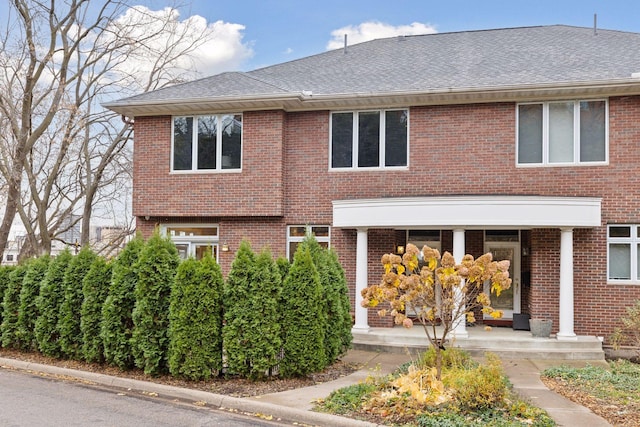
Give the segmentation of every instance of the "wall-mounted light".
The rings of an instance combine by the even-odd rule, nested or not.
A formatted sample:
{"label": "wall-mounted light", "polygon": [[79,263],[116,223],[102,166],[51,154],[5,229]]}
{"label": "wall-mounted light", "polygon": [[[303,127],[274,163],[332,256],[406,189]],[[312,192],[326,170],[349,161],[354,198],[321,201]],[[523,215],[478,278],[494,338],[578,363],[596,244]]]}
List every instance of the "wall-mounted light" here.
{"label": "wall-mounted light", "polygon": [[403,255],[405,251],[405,246],[403,245],[397,245],[396,248],[396,254],[401,255]]}
{"label": "wall-mounted light", "polygon": [[227,252],[229,251],[229,247],[228,244],[224,243],[221,248],[222,253],[223,252]]}
{"label": "wall-mounted light", "polygon": [[523,247],[522,250],[522,256],[524,256],[525,257],[530,255],[530,249],[527,247]]}
{"label": "wall-mounted light", "polygon": [[143,218],[147,221],[149,221],[150,217],[150,216],[147,215]]}

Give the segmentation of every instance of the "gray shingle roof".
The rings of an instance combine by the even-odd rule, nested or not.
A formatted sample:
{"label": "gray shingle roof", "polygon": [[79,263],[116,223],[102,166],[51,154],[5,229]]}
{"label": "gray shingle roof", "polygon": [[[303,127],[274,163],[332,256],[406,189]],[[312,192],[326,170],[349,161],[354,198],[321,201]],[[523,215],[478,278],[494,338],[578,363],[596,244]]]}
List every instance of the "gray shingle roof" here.
{"label": "gray shingle roof", "polygon": [[623,80],[630,80],[633,73],[640,72],[640,34],[600,29],[595,35],[593,29],[560,25],[549,26],[529,27],[447,33],[379,39],[331,51],[304,58],[243,73],[225,73],[125,99],[106,105],[112,107],[159,101],[169,104],[172,100],[241,98],[298,95],[303,91],[310,91],[315,95],[326,96],[352,94],[370,94],[491,88]]}

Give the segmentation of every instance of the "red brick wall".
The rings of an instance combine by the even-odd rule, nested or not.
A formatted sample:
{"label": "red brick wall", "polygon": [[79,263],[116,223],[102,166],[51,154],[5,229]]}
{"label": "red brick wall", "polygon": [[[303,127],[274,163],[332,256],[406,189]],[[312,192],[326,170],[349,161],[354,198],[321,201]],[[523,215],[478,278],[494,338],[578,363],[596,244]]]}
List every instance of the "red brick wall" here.
{"label": "red brick wall", "polygon": [[[416,107],[410,109],[410,167],[405,171],[329,171],[329,112],[244,112],[243,169],[242,174],[168,175],[171,125],[169,117],[136,118],[134,210],[137,216],[168,217],[242,217],[234,223],[221,224],[221,236],[229,226],[229,244],[236,248],[244,226],[257,247],[264,242],[273,245],[271,250],[285,254],[286,224],[332,224],[332,200],[409,196],[510,194],[524,195],[602,197],[603,228],[574,232],[576,328],[578,334],[609,335],[627,305],[640,297],[640,286],[606,285],[606,223],[640,223],[640,96],[610,98],[609,106],[609,164],[601,166],[547,167],[515,168],[516,105],[512,103]],[[527,305],[532,314],[549,313],[557,327],[559,267],[559,229],[531,230],[530,254],[531,285],[527,292]],[[380,273],[379,259],[382,253],[393,250],[396,238],[393,230],[369,230],[369,283],[378,282]],[[332,245],[338,252],[351,286],[355,280],[355,230],[332,229]],[[443,250],[448,248],[450,231],[443,234]],[[267,226],[261,226],[261,219],[247,220],[256,215],[266,216]],[[483,248],[474,246],[467,249],[476,253]],[[468,245],[478,240],[467,237]]]}

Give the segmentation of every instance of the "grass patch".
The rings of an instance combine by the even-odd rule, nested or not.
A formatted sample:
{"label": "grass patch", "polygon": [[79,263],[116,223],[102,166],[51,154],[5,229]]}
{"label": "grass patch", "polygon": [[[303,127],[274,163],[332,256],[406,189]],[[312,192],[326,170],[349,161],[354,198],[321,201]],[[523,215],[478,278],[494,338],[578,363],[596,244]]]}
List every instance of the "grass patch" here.
{"label": "grass patch", "polygon": [[444,353],[442,382],[435,378],[433,350],[427,351],[410,365],[403,365],[394,374],[379,378],[370,377],[363,383],[337,390],[316,406],[317,410],[387,425],[401,425],[407,427],[456,426],[477,426],[510,427],[531,426],[542,427],[555,426],[555,422],[542,410],[532,406],[515,395],[512,391],[499,359],[492,355],[487,355],[487,362],[482,364],[473,361],[467,353],[459,349],[451,348]]}

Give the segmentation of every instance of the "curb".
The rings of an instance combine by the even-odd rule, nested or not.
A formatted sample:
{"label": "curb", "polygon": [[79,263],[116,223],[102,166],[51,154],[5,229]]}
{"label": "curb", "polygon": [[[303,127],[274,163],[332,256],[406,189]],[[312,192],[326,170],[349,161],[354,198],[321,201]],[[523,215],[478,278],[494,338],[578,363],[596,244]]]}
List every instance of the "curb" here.
{"label": "curb", "polygon": [[116,377],[102,374],[52,366],[6,358],[0,358],[0,369],[10,368],[29,372],[50,374],[82,380],[97,385],[139,392],[143,395],[156,394],[165,398],[182,400],[189,402],[205,402],[207,406],[221,410],[232,409],[258,416],[269,415],[292,424],[296,423],[319,426],[354,427],[378,427],[378,424],[342,417],[335,415],[303,410],[254,400],[223,395],[144,381]]}

